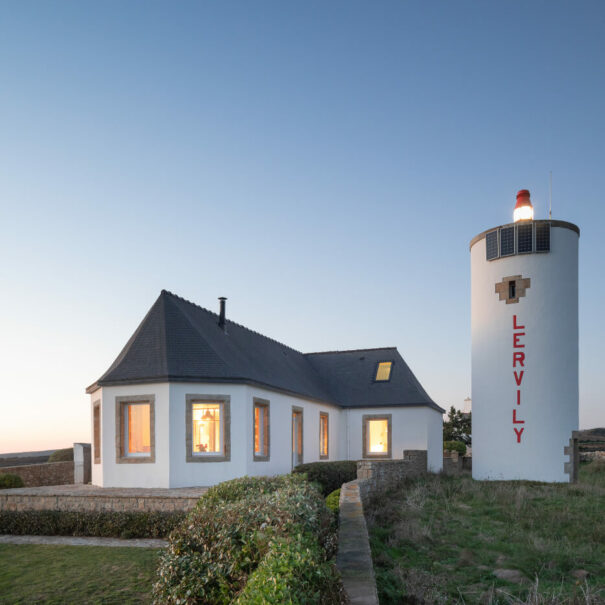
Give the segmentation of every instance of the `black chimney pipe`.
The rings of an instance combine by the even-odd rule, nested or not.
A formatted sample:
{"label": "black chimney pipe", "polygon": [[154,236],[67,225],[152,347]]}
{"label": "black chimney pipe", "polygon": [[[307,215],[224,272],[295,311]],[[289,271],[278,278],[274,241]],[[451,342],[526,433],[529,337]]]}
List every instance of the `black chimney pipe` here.
{"label": "black chimney pipe", "polygon": [[220,311],[218,324],[220,328],[224,331],[225,329],[225,301],[228,299],[225,297],[219,297],[220,305]]}

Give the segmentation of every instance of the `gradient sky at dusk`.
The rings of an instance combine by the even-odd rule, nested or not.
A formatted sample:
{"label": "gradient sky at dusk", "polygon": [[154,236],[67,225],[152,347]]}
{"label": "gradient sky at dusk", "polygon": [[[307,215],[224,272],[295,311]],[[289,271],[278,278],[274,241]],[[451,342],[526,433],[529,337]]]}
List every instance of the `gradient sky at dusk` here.
{"label": "gradient sky at dusk", "polygon": [[396,345],[430,395],[443,407],[459,406],[470,393],[470,239],[484,229],[511,221],[516,190],[530,188],[537,218],[548,217],[548,172],[553,172],[553,217],[580,225],[580,427],[605,426],[604,211],[602,196],[605,153],[605,4],[601,2],[449,2],[308,2],[37,2],[5,0],[0,7],[0,452],[57,448],[90,439],[88,386],[106,370],[164,287],[211,310],[218,308],[217,296],[228,296],[228,317],[303,352]]}

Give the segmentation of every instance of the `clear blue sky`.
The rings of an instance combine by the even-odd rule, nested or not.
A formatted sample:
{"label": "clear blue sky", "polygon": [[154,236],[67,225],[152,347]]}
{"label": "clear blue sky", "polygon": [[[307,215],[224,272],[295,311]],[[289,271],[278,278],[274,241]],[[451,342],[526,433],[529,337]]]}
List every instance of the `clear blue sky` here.
{"label": "clear blue sky", "polygon": [[0,3],[0,451],[52,448],[90,439],[89,401],[83,390],[106,370],[163,287],[209,308],[217,308],[217,296],[228,296],[228,317],[304,351],[396,345],[437,403],[460,406],[470,391],[469,240],[481,230],[510,221],[516,190],[530,188],[537,218],[547,217],[548,173],[553,172],[553,216],[580,225],[580,351],[581,427],[605,425],[604,319],[603,206],[605,74],[605,4],[601,2],[280,2],[28,2],[19,0]]}

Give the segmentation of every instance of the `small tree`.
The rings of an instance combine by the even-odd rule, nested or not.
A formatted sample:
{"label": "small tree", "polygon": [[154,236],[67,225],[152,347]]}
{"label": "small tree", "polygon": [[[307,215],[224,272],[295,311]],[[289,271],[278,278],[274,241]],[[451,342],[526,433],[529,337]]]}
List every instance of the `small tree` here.
{"label": "small tree", "polygon": [[448,415],[448,419],[443,424],[443,441],[459,441],[467,445],[471,445],[471,423],[471,413],[467,414],[455,409],[455,407],[451,405]]}

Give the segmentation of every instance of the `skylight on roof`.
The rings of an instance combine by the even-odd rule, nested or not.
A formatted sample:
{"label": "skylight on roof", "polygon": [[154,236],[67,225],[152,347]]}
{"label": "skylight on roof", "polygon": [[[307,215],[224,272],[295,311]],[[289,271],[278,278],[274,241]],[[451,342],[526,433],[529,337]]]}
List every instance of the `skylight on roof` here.
{"label": "skylight on roof", "polygon": [[375,381],[389,381],[391,373],[392,366],[392,362],[388,361],[389,362],[379,362],[377,368],[376,372]]}

